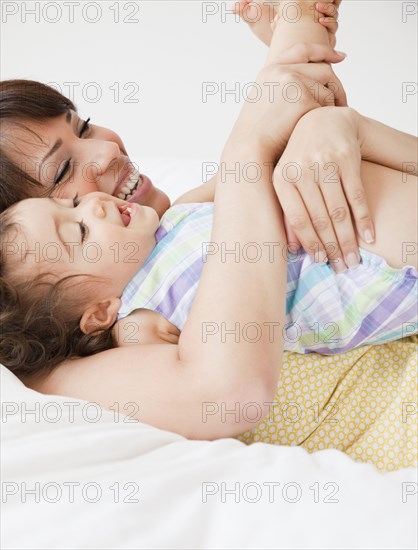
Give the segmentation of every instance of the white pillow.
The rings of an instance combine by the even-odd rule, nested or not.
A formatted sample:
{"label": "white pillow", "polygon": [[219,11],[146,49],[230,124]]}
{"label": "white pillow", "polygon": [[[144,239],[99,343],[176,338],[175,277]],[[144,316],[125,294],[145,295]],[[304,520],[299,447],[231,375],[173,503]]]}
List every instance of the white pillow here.
{"label": "white pillow", "polygon": [[172,202],[186,192],[196,187],[209,180],[217,169],[217,163],[196,159],[174,159],[170,158],[158,159],[136,157],[132,156],[132,160],[138,168],[140,172],[146,174],[152,181],[155,186],[163,190],[170,198]]}

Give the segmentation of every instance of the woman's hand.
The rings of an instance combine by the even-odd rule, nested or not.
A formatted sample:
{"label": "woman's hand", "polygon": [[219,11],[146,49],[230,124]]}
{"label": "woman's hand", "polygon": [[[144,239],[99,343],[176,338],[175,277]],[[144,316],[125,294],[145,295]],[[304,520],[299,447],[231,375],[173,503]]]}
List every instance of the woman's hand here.
{"label": "woman's hand", "polygon": [[336,33],[338,29],[339,4],[341,4],[341,0],[335,0],[332,2],[320,2],[316,4],[316,10],[321,14],[319,17],[319,22],[327,28],[329,34],[330,46],[335,48],[336,44]]}
{"label": "woman's hand", "polygon": [[350,215],[350,209],[359,234],[367,242],[372,242],[367,232],[374,236],[373,226],[360,174],[361,155],[356,112],[349,108],[339,108],[330,107],[313,110],[304,116],[298,123],[274,172],[274,185],[285,215],[285,226],[289,244],[301,245],[314,260],[321,262],[326,256],[337,273],[344,271],[347,267],[355,267],[359,262],[358,245],[353,224]]}
{"label": "woman's hand", "polygon": [[[321,45],[298,44],[282,54],[278,63],[265,66],[259,73],[256,80],[256,92],[254,99],[249,97],[245,102],[229,139],[255,144],[264,149],[265,155],[271,158],[275,166],[283,151],[294,128],[301,117],[310,111],[322,106],[346,105],[346,96],[341,83],[328,63],[343,59],[331,48]],[[301,55],[301,49],[305,63],[287,64]]]}

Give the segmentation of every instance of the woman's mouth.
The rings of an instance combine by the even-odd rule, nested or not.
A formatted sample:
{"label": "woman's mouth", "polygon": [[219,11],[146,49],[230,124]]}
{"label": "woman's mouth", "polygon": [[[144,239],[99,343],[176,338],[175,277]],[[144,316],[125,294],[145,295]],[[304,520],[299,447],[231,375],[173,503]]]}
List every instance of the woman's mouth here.
{"label": "woman's mouth", "polygon": [[130,200],[143,183],[143,179],[140,173],[135,168],[130,175],[117,195],[118,198],[124,200]]}
{"label": "woman's mouth", "polygon": [[152,181],[145,175],[138,172],[135,168],[130,175],[127,180],[119,190],[118,189],[117,198],[131,202],[140,203],[153,187]]}

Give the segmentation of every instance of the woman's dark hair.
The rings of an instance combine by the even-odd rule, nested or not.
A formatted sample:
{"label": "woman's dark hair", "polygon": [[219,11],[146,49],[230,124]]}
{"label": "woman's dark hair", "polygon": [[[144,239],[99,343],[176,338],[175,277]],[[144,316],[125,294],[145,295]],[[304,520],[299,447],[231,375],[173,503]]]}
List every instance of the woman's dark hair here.
{"label": "woman's dark hair", "polygon": [[40,182],[27,173],[11,159],[10,152],[14,152],[17,158],[20,152],[11,131],[15,127],[20,127],[35,135],[37,134],[26,126],[24,122],[41,122],[46,119],[62,115],[70,110],[78,111],[73,102],[51,87],[40,82],[29,80],[8,80],[0,82],[0,212],[17,202],[26,198],[41,196],[45,193],[45,189]]}
{"label": "woman's dark hair", "polygon": [[69,285],[77,285],[76,277],[84,279],[80,283],[85,283],[85,276],[70,276],[56,283],[47,282],[44,276],[36,275],[32,281],[21,280],[8,256],[20,251],[13,252],[13,235],[19,228],[13,221],[11,209],[0,215],[0,362],[22,380],[36,379],[48,375],[62,362],[70,358],[89,356],[112,348],[116,345],[111,329],[90,335],[84,334],[81,330],[79,324],[81,318],[80,307],[88,292],[81,284],[76,289],[79,307],[74,298],[74,292],[68,293]]}

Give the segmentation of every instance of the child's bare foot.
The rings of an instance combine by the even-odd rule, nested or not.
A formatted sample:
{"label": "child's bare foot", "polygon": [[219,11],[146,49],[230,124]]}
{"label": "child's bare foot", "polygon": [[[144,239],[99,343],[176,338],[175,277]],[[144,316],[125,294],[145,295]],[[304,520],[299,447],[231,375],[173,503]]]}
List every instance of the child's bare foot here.
{"label": "child's bare foot", "polygon": [[329,34],[330,46],[335,49],[336,39],[335,35],[338,28],[338,10],[341,0],[324,0],[320,3],[309,0],[302,0],[290,2],[285,0],[240,0],[235,3],[234,11],[240,15],[248,24],[253,33],[265,44],[269,46],[271,42],[275,22],[285,6],[300,3],[310,10],[316,9],[315,15],[323,26],[326,27]]}
{"label": "child's bare foot", "polygon": [[247,23],[252,31],[262,42],[268,46],[270,45],[273,32],[273,24],[277,11],[271,1],[267,6],[263,0],[240,0],[235,3],[235,7],[234,11],[240,15]]}

